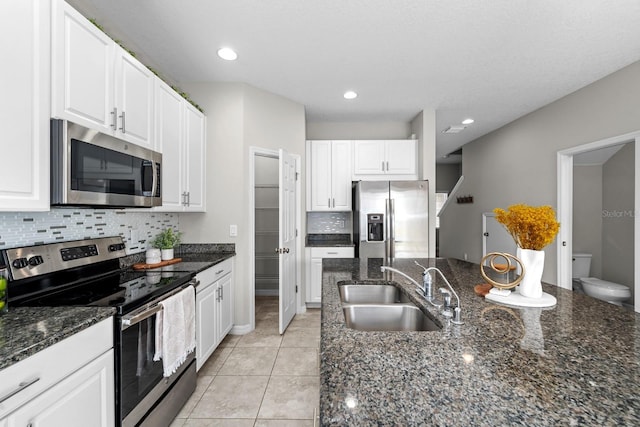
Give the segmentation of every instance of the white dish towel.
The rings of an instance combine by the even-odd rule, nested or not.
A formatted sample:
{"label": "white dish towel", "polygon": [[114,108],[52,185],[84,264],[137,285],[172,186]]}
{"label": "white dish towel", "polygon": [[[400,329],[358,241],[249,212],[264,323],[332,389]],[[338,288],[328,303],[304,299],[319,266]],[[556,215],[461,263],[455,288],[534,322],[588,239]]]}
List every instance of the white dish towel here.
{"label": "white dish towel", "polygon": [[175,372],[186,359],[188,354],[195,350],[196,343],[195,332],[195,290],[193,286],[189,286],[180,292],[162,301],[163,310],[156,314],[156,340],[154,362],[162,359],[163,365],[164,377],[168,377]]}

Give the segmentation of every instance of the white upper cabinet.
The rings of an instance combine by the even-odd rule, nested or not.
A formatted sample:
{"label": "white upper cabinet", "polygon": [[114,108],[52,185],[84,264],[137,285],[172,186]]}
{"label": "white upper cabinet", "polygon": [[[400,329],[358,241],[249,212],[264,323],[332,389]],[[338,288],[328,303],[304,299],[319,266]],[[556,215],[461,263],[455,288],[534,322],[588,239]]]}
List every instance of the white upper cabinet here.
{"label": "white upper cabinet", "polygon": [[0,138],[0,151],[5,156],[0,172],[0,211],[45,211],[50,209],[49,164],[50,106],[50,6],[49,1],[33,0],[1,0],[0,5],[0,37],[3,57],[5,61],[0,69],[0,78],[3,83],[3,95],[0,101],[0,114],[2,125],[2,138]]}
{"label": "white upper cabinet", "polygon": [[155,96],[156,150],[163,152],[162,175],[162,191],[163,205],[152,209],[161,211],[176,212],[192,211],[197,212],[204,212],[206,208],[205,197],[205,173],[206,141],[205,137],[206,127],[206,117],[185,100],[165,83],[157,80]]}
{"label": "white upper cabinet", "polygon": [[53,3],[52,18],[52,115],[58,118],[67,119],[90,128],[109,134],[139,145],[153,147],[153,92],[155,75],[145,67],[78,12],[62,0],[57,0]]}
{"label": "white upper cabinet", "polygon": [[360,140],[353,142],[354,161],[353,174],[354,180],[381,176],[385,179],[392,178],[388,175],[398,176],[401,180],[405,175],[405,178],[417,179],[417,147],[416,140]]}
{"label": "white upper cabinet", "polygon": [[186,183],[184,189],[186,201],[185,211],[203,212],[206,210],[205,199],[205,168],[206,146],[205,142],[206,122],[205,116],[189,103],[185,101],[183,104],[185,107],[185,155],[184,168]]}
{"label": "white upper cabinet", "polygon": [[310,190],[307,197],[307,209],[311,211],[351,211],[351,141],[309,141],[307,145],[308,159],[310,174],[309,184]]}
{"label": "white upper cabinet", "polygon": [[117,111],[118,127],[116,132],[120,138],[126,139],[136,144],[146,146],[153,149],[153,103],[155,75],[143,65],[122,48],[116,45],[115,50],[116,57],[115,62],[116,71],[115,76],[116,100],[115,107]]}
{"label": "white upper cabinet", "polygon": [[161,190],[162,194],[162,207],[154,208],[158,210],[181,211],[183,203],[183,145],[184,119],[183,114],[182,97],[166,84],[158,79],[156,84],[155,101],[156,145],[155,149],[163,153]]}

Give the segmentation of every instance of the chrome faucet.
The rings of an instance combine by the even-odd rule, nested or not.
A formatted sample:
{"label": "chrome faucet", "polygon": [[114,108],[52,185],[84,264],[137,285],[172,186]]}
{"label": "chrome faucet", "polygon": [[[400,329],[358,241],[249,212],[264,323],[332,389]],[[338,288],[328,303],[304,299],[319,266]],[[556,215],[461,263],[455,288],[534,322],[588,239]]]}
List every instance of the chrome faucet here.
{"label": "chrome faucet", "polygon": [[[436,271],[441,277],[447,285],[455,297],[457,304],[453,311],[453,317],[451,321],[452,323],[460,325],[464,323],[461,318],[461,309],[460,300],[457,294],[444,275],[438,268],[434,267],[426,268],[414,260],[415,264],[423,268],[424,286],[423,293],[429,302],[431,302],[427,296],[426,284],[429,283],[429,295],[433,298],[432,280],[430,274],[431,271]],[[444,302],[443,315],[447,316],[451,316],[450,307],[450,298],[451,296],[447,290],[441,287],[439,291],[443,294]]]}
{"label": "chrome faucet", "polygon": [[[416,285],[416,290],[424,296],[425,294],[425,282],[423,279],[423,285],[421,285],[414,279],[403,272],[394,268],[387,266],[381,266],[381,271],[383,272],[388,270],[399,274],[403,276],[409,280]],[[425,297],[428,302],[435,307],[439,308],[442,306],[434,302],[433,295],[429,298]],[[429,280],[429,290],[432,294],[431,283]],[[429,275],[429,279],[431,279]]]}

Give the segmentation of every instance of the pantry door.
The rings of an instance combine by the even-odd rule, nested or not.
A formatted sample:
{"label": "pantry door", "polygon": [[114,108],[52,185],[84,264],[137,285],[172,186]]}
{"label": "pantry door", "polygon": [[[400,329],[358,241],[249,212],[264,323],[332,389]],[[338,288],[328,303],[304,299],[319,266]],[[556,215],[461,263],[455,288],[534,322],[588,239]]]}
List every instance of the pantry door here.
{"label": "pantry door", "polygon": [[297,253],[296,240],[296,202],[297,198],[296,189],[296,158],[280,148],[279,153],[279,245],[278,249],[279,255],[279,331],[282,335],[296,313],[296,279],[297,275],[296,266]]}

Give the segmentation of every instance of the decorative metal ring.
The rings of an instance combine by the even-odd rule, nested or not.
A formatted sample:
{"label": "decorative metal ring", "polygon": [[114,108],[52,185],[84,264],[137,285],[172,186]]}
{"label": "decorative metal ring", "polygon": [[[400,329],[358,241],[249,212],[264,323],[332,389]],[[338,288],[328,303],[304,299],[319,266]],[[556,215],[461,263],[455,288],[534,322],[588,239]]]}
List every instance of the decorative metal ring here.
{"label": "decorative metal ring", "polygon": [[[516,287],[522,280],[525,274],[525,268],[521,260],[515,256],[507,253],[496,252],[492,252],[483,257],[480,264],[481,275],[488,283],[497,288],[502,289],[510,289]],[[500,274],[508,273],[512,268],[512,260],[520,266],[521,270],[521,275],[512,282],[506,283],[501,283],[489,278],[484,271],[485,265],[483,264],[488,260],[492,270]],[[502,258],[506,260],[506,266],[502,267],[503,264],[495,264],[495,259]]]}

